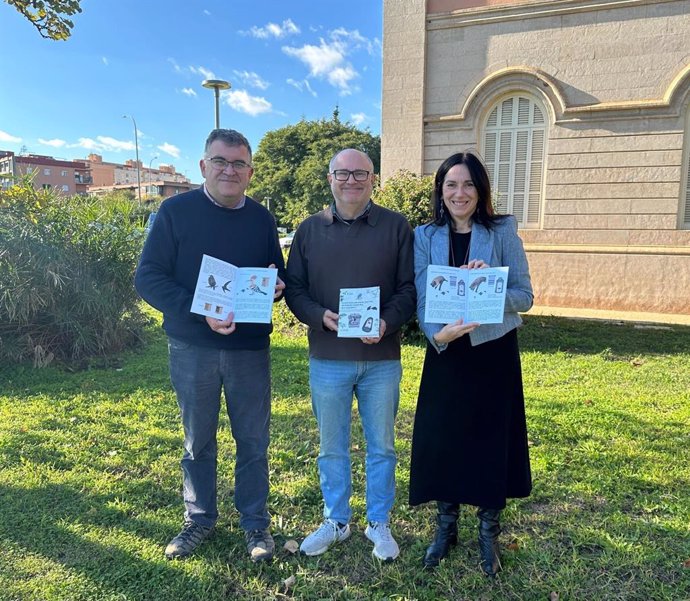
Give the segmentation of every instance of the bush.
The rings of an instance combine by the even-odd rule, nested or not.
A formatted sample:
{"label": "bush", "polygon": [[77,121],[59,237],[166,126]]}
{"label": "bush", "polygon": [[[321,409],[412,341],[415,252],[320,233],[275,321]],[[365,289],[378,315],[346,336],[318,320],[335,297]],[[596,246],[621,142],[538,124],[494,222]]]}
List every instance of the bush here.
{"label": "bush", "polygon": [[137,342],[145,319],[139,308],[138,298],[131,282],[143,241],[143,231],[137,220],[130,219],[135,205],[123,199],[105,200],[79,196],[64,197],[50,190],[35,191],[28,180],[0,192],[0,358],[18,361],[32,358],[36,366],[47,365],[52,358],[72,362],[117,352]]}
{"label": "bush", "polygon": [[375,191],[373,195],[374,202],[383,206],[401,213],[406,217],[413,228],[431,220],[431,196],[433,189],[433,176],[420,176],[402,169],[386,180],[383,186]]}
{"label": "bush", "polygon": [[[383,186],[374,192],[374,201],[378,204],[403,214],[413,228],[429,222],[432,218],[431,203],[431,197],[433,190],[433,176],[420,176],[406,170],[400,170],[386,180]],[[426,341],[424,335],[419,327],[416,316],[401,328],[402,341],[409,344],[422,344]]]}

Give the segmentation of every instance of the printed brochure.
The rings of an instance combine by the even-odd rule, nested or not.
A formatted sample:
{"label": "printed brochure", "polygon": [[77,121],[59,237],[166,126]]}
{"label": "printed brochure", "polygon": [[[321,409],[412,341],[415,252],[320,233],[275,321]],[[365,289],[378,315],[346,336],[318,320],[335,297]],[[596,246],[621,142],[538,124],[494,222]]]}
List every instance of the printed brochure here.
{"label": "printed brochure", "polygon": [[277,269],[252,267],[239,268],[231,264],[204,254],[192,303],[191,312],[202,315],[224,320],[230,312],[234,312],[234,323],[271,323],[275,286],[277,279]]}
{"label": "printed brochure", "polygon": [[346,338],[377,337],[379,333],[380,313],[380,288],[376,286],[363,288],[340,288],[338,331],[337,337]]}
{"label": "printed brochure", "polygon": [[485,324],[502,322],[505,303],[509,267],[500,267],[476,269],[459,268],[440,265],[429,265],[427,271],[425,314],[424,320],[428,323],[449,324],[463,317],[464,323],[473,323]]}

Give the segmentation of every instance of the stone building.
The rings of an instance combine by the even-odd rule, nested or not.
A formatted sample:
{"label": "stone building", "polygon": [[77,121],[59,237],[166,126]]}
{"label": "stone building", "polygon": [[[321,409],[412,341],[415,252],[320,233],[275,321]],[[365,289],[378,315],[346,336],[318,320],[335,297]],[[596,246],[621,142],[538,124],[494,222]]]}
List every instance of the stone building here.
{"label": "stone building", "polygon": [[538,306],[689,315],[690,303],[690,1],[608,0],[384,0],[382,143],[381,173],[384,179],[400,168],[431,175],[446,156],[462,149],[475,149],[484,159],[491,174],[498,209],[516,215],[529,259]]}

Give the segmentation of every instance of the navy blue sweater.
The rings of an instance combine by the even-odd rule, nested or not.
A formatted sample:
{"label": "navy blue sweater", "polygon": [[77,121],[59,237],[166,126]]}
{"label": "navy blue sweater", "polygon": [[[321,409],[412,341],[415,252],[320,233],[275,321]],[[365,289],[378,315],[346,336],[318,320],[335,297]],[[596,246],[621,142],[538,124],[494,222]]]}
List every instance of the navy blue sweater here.
{"label": "navy blue sweater", "polygon": [[162,203],[145,244],[135,277],[135,288],[144,300],[163,313],[163,328],[169,336],[194,345],[217,348],[254,350],[268,347],[272,325],[241,323],[231,335],[223,335],[213,332],[202,315],[189,313],[203,253],[230,263],[238,267],[268,267],[272,262],[279,270],[279,277],[284,280],[284,262],[273,217],[263,206],[247,196],[244,208],[232,210],[216,206],[207,198],[202,188],[175,196]]}

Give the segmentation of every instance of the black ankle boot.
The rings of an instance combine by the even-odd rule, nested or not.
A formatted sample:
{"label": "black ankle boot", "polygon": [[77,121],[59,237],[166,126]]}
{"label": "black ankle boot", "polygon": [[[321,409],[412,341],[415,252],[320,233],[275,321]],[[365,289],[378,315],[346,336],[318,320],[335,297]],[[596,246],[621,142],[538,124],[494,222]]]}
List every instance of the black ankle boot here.
{"label": "black ankle boot", "polygon": [[493,509],[479,508],[477,514],[479,521],[479,534],[478,538],[481,561],[480,565],[483,572],[488,576],[493,577],[501,570],[501,566],[499,554],[498,537],[501,531],[499,520],[501,511]]}
{"label": "black ankle boot", "polygon": [[457,544],[457,532],[458,504],[448,503],[439,501],[437,504],[437,527],[434,540],[426,551],[423,561],[424,566],[428,568],[437,567],[442,559],[448,555],[451,547]]}

